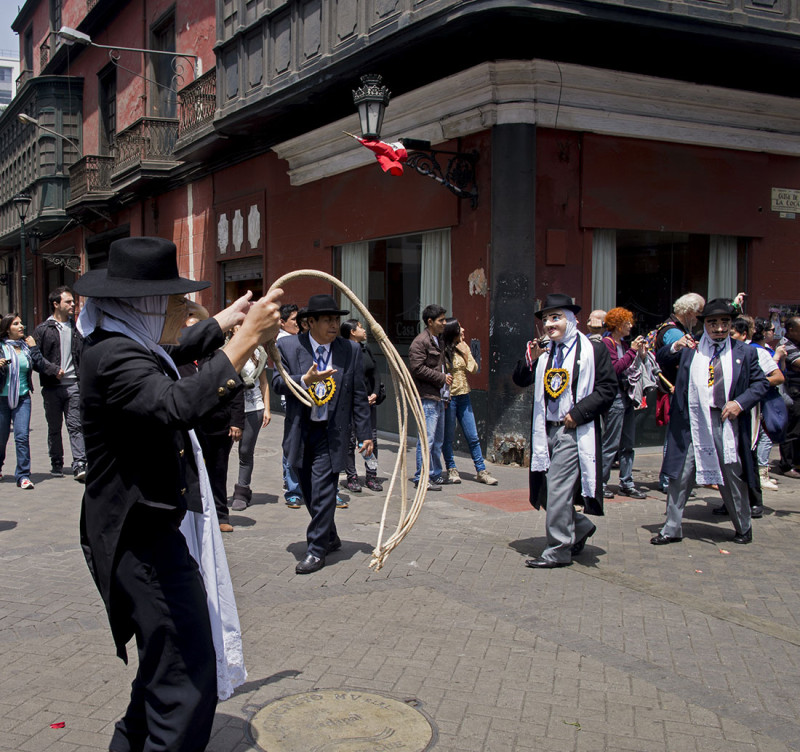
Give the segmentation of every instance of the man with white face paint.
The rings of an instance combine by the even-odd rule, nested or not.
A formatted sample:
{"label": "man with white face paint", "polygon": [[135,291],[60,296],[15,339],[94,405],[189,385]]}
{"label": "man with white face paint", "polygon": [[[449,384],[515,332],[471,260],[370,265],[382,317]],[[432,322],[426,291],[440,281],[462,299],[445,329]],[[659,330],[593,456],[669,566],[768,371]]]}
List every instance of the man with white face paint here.
{"label": "man with white face paint", "polygon": [[735,309],[726,298],[708,301],[698,318],[703,322],[704,332],[698,344],[689,334],[659,350],[658,361],[677,365],[677,376],[671,404],[667,443],[662,472],[670,479],[667,500],[667,521],[658,534],[651,539],[652,545],[664,545],[682,541],[682,516],[688,495],[695,481],[700,485],[717,484],[735,529],[733,542],[746,545],[752,541],[751,518],[747,486],[757,486],[757,476],[753,461],[749,410],[765,396],[769,385],[759,364],[756,349],[729,337]]}
{"label": "man with white face paint", "polygon": [[553,568],[569,566],[573,556],[581,553],[597,527],[585,516],[575,510],[575,502],[582,503],[587,514],[603,515],[600,416],[610,407],[616,395],[617,381],[606,347],[600,342],[594,343],[578,331],[576,316],[580,309],[567,294],[549,294],[536,316],[542,320],[549,344],[536,339],[528,343],[525,359],[519,362],[513,376],[514,383],[523,388],[534,384],[530,478],[530,503],[536,508],[546,507],[547,547],[540,556],[526,561],[526,566],[533,568]]}

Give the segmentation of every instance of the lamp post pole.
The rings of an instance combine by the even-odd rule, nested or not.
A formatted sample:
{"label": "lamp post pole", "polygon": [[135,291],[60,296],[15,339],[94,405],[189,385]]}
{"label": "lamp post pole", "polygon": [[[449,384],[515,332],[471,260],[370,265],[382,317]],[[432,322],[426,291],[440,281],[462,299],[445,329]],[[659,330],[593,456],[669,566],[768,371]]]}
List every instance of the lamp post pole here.
{"label": "lamp post pole", "polygon": [[33,198],[29,194],[21,193],[14,196],[13,201],[21,222],[20,239],[21,292],[20,300],[21,308],[19,313],[24,323],[27,321],[27,268],[25,234],[25,220],[28,208]]}

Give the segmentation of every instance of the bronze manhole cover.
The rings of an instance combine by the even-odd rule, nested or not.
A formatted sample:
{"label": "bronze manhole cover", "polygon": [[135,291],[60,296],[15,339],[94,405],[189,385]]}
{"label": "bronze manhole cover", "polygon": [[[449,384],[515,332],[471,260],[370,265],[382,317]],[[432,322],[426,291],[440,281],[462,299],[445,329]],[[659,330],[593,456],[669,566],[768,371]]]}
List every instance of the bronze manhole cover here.
{"label": "bronze manhole cover", "polygon": [[404,702],[370,692],[328,689],[312,691],[280,698],[257,711],[251,721],[251,729],[255,743],[266,752],[425,752],[434,740],[434,731],[430,722],[414,705],[415,701]]}

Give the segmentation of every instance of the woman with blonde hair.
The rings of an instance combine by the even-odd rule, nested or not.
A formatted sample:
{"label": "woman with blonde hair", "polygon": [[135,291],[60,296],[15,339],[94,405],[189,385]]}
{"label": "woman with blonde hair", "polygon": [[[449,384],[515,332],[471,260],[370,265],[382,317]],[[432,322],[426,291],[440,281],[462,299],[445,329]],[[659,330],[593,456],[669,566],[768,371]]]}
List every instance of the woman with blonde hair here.
{"label": "woman with blonde hair", "polygon": [[606,313],[605,326],[608,332],[603,341],[607,348],[618,380],[618,390],[614,401],[606,414],[602,442],[604,498],[611,498],[615,495],[607,487],[614,457],[619,451],[619,494],[638,499],[646,498],[646,493],[636,488],[632,479],[635,433],[635,405],[629,394],[629,390],[634,382],[641,377],[641,358],[645,357],[647,348],[644,336],[639,336],[630,343],[626,339],[632,330],[634,319],[632,311],[621,307],[615,307]]}

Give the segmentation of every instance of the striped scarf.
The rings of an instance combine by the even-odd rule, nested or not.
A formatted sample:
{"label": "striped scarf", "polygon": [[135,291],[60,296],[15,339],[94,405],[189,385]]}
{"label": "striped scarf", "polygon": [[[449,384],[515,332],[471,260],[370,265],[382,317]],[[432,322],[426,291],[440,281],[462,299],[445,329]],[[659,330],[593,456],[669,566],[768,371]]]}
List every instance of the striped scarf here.
{"label": "striped scarf", "polygon": [[32,362],[28,345],[22,339],[16,340],[7,339],[2,342],[3,357],[8,361],[9,376],[8,374],[8,395],[7,397],[9,406],[12,410],[17,407],[19,399],[20,381],[20,357],[26,357],[30,371],[32,367]]}

